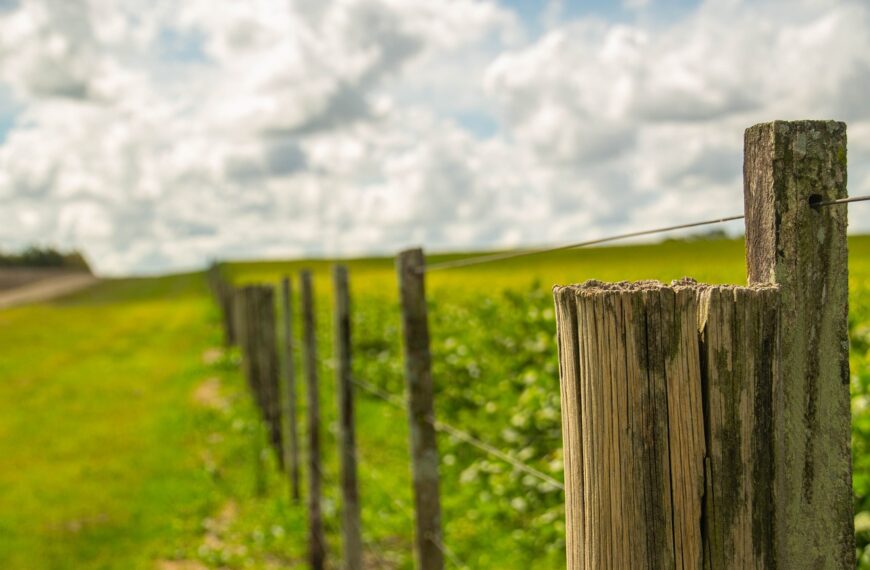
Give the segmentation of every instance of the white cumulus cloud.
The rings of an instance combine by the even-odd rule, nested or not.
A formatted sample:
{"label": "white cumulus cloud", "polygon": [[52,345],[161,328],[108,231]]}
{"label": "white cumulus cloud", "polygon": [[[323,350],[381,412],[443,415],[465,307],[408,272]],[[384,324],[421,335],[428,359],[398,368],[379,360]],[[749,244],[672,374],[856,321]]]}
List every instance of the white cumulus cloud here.
{"label": "white cumulus cloud", "polygon": [[[731,213],[741,208],[741,131],[756,122],[782,118],[836,118],[849,121],[851,193],[870,192],[870,107],[864,97],[870,82],[870,8],[859,2],[708,0],[673,22],[611,22],[598,18],[553,18],[541,37],[532,36],[535,26],[492,0],[257,0],[241,3],[194,0],[22,0],[0,11],[0,83],[14,100],[14,122],[0,143],[0,248],[35,241],[85,248],[98,270],[110,274],[195,267],[210,258],[391,252],[414,242],[439,249],[499,246],[581,239],[613,231]],[[853,228],[869,227],[853,214]]]}

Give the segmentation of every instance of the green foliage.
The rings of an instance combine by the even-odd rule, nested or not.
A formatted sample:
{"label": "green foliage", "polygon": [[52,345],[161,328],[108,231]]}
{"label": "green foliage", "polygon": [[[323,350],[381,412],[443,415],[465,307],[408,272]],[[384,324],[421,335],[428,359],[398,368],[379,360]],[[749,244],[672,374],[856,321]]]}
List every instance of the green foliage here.
{"label": "green foliage", "polygon": [[[870,287],[861,289],[861,294],[852,293],[849,319],[851,347],[852,431],[853,487],[855,492],[856,536],[859,558],[861,568],[870,568]],[[865,279],[864,285],[870,285]]]}
{"label": "green foliage", "polygon": [[[302,562],[305,549],[304,505],[289,504],[287,484],[269,456],[269,488],[265,497],[254,497],[255,415],[233,352],[207,365],[201,354],[220,342],[219,318],[199,275],[110,282],[54,305],[22,308],[0,313],[0,345],[10,348],[0,363],[0,453],[13,468],[0,473],[0,568],[154,568],[155,560],[200,563],[207,567],[258,568]],[[432,273],[427,279],[438,416],[559,480],[562,468],[557,350],[550,285],[594,278],[609,280],[652,278],[668,280],[689,274],[705,282],[744,282],[743,244],[738,240],[699,240],[566,252],[453,271]],[[443,433],[439,436],[445,545],[470,568],[563,568],[563,493]],[[412,504],[407,421],[403,412],[357,390],[357,436],[364,542],[373,568],[412,568]],[[397,396],[404,395],[400,321],[391,259],[350,261],[355,376]],[[853,458],[858,554],[870,569],[870,237],[850,239],[850,333],[852,345]],[[228,264],[223,269],[236,282],[272,282],[305,266],[314,269],[319,339],[325,513],[331,559],[340,557],[338,476],[329,261]],[[222,405],[205,408],[192,397],[207,379],[218,378]],[[304,386],[300,354],[296,353],[297,385]]]}
{"label": "green foliage", "polygon": [[91,271],[83,255],[79,252],[75,251],[63,253],[49,247],[30,246],[18,254],[0,252],[0,267],[20,267],[43,268],[48,267],[78,269]]}

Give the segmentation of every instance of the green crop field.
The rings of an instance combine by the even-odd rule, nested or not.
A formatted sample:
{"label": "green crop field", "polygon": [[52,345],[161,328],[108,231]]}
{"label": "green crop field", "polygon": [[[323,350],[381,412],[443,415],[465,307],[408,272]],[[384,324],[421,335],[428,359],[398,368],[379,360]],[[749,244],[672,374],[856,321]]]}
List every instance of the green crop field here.
{"label": "green crop field", "polygon": [[[161,569],[304,567],[305,531],[304,508],[289,501],[288,485],[270,457],[266,495],[256,495],[254,463],[259,447],[254,410],[238,366],[238,353],[221,351],[220,319],[201,273],[156,278],[108,281],[62,301],[0,311],[0,569],[76,568]],[[561,480],[559,393],[551,285],[595,278],[606,280],[673,279],[688,275],[705,282],[744,283],[743,242],[735,240],[700,240],[562,252],[431,274],[428,279],[437,415]],[[564,565],[562,492],[442,435],[440,445],[445,542],[453,558],[470,568],[558,568]],[[411,568],[411,489],[406,420],[402,412],[360,393],[356,405],[364,539],[371,568]],[[395,277],[391,259],[350,261],[355,376],[398,395],[403,387]],[[850,330],[852,346],[853,445],[858,542],[863,549],[870,540],[870,236],[850,239]],[[235,283],[272,282],[303,267],[314,269],[320,342],[326,519],[330,553],[335,558],[340,551],[336,410],[331,347],[331,291],[327,261],[231,263],[224,270]],[[864,566],[870,569],[870,547],[861,553]]]}

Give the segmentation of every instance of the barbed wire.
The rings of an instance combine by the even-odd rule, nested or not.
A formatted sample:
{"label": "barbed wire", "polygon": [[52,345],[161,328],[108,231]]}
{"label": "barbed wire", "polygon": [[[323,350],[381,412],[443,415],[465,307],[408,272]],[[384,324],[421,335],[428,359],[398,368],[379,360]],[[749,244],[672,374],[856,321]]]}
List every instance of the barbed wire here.
{"label": "barbed wire", "polygon": [[[517,258],[579,248],[632,238],[722,223],[744,219],[745,215],[741,214],[719,218],[625,233],[579,242],[555,246],[538,248],[516,250],[430,264],[422,269],[420,273],[426,273],[448,269],[460,268]],[[870,195],[866,195],[827,201],[810,203],[811,207],[815,208],[870,200]]]}
{"label": "barbed wire", "polygon": [[[485,442],[465,431],[431,417],[425,419],[436,431],[445,432],[491,456],[495,457],[525,473],[534,477],[560,490],[564,490],[564,485],[552,477]],[[353,379],[353,383],[373,395],[406,412],[407,408],[398,396],[388,393],[364,381]]]}

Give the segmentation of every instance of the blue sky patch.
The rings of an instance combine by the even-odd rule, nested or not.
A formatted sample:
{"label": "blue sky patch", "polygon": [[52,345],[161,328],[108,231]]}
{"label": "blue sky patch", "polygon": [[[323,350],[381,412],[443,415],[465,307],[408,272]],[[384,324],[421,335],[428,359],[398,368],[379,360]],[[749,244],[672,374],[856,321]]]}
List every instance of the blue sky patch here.
{"label": "blue sky patch", "polygon": [[157,46],[159,55],[162,59],[175,62],[190,63],[201,63],[210,60],[203,50],[203,37],[201,33],[193,31],[183,31],[172,28],[162,28],[157,39]]}
{"label": "blue sky patch", "polygon": [[0,146],[4,143],[10,131],[14,128],[18,116],[20,112],[20,108],[14,100],[11,92],[7,86],[0,82]]}
{"label": "blue sky patch", "polygon": [[479,110],[460,112],[454,115],[455,120],[461,125],[480,139],[490,138],[499,132],[500,126],[496,118],[484,111]]}
{"label": "blue sky patch", "polygon": [[[631,22],[640,17],[654,22],[675,20],[680,18],[700,4],[700,0],[648,0],[647,4],[641,8],[628,8],[627,3],[617,0],[564,0],[561,4],[559,12],[560,20],[565,21],[588,17],[617,22]],[[532,33],[536,35],[545,31],[544,20],[550,3],[542,0],[499,0],[499,3],[517,13]]]}

